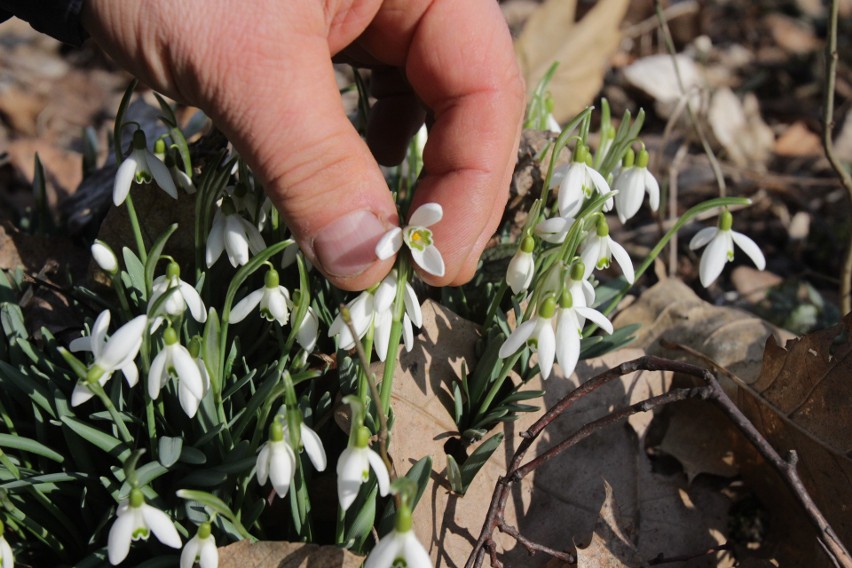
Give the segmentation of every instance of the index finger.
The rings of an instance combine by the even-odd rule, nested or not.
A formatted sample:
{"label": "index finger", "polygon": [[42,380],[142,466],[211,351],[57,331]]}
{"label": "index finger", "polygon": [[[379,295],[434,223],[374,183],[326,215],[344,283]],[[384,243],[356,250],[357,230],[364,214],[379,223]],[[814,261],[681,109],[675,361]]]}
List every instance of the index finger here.
{"label": "index finger", "polygon": [[[436,202],[443,206],[444,218],[430,228],[447,265],[443,278],[424,275],[434,285],[455,285],[464,283],[472,277],[482,250],[495,230],[504,210],[517,150],[525,104],[525,89],[515,57],[509,32],[498,5],[493,0],[429,1],[392,0],[384,3],[362,38],[365,47],[390,64],[403,66],[408,80],[417,95],[432,112],[435,118],[424,153],[424,175],[413,198],[411,212],[423,203]],[[394,54],[403,54],[402,60],[395,60]]]}

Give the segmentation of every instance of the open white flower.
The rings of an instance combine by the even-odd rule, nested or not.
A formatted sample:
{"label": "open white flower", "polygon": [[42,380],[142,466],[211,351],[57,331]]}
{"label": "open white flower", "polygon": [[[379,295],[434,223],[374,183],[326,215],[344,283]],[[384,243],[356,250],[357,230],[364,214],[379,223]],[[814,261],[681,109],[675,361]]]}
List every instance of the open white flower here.
{"label": "open white flower", "polygon": [[219,559],[218,552],[214,538],[211,532],[211,523],[205,522],[200,525],[196,535],[187,542],[182,551],[180,559],[180,568],[192,568],[197,561],[200,568],[217,568]]}
{"label": "open white flower", "polygon": [[634,271],[632,263],[626,250],[609,236],[608,226],[603,215],[599,215],[595,231],[589,234],[585,241],[580,255],[585,267],[584,279],[588,279],[595,267],[600,270],[608,268],[613,257],[619,265],[627,282],[632,284],[634,280]]}
{"label": "open white flower", "polygon": [[[194,359],[187,348],[178,343],[177,331],[170,327],[163,332],[164,346],[151,363],[148,378],[148,391],[151,399],[157,399],[160,391],[170,377],[176,377],[179,382],[179,388],[187,390],[185,395],[190,395],[199,401],[205,396],[205,390],[204,379]],[[189,417],[194,416],[199,404],[183,404],[184,409]]]}
{"label": "open white flower", "polygon": [[586,300],[581,290],[576,295],[566,288],[561,296],[557,313],[556,332],[556,358],[565,377],[569,377],[573,372],[579,359],[583,327],[587,318],[611,334],[613,330],[612,324],[602,313],[585,305]]}
{"label": "open white flower", "polygon": [[708,227],[701,230],[693,237],[689,244],[691,251],[708,245],[702,255],[699,266],[699,275],[702,286],[709,287],[720,275],[726,263],[734,260],[734,244],[744,251],[759,270],[763,270],[766,264],[764,256],[755,242],[747,236],[731,229],[733,220],[730,212],[726,209],[720,214],[718,227]]}
{"label": "open white flower", "polygon": [[[600,173],[586,163],[589,158],[589,150],[584,144],[578,143],[574,153],[573,160],[569,165],[561,166],[554,173],[551,185],[559,184],[557,199],[558,208],[561,218],[573,218],[581,211],[586,199],[592,197],[595,190],[602,195],[609,193],[610,189],[609,185]],[[604,211],[612,208],[612,198],[609,198],[604,206]]]}
{"label": "open white flower", "polygon": [[646,192],[649,197],[649,204],[652,210],[656,211],[659,206],[660,191],[658,182],[650,172],[647,167],[649,159],[648,152],[642,149],[634,161],[634,150],[629,149],[623,163],[623,167],[613,183],[613,189],[619,191],[615,196],[615,206],[619,219],[623,223],[634,216],[638,212]]}
{"label": "open white flower", "polygon": [[341,508],[346,511],[356,499],[362,484],[368,481],[370,476],[370,468],[375,472],[380,495],[384,496],[388,494],[390,484],[388,471],[381,457],[376,452],[369,448],[370,432],[365,426],[359,426],[352,442],[341,454],[337,464],[337,483],[338,497]]}
{"label": "open white flower", "polygon": [[89,368],[87,380],[78,382],[72,392],[71,405],[77,406],[89,400],[94,395],[88,387],[88,381],[96,381],[103,387],[114,372],[120,370],[132,388],[138,381],[138,370],[134,362],[140,348],[148,321],[147,316],[138,316],[118,329],[108,340],[106,336],[111,317],[109,310],[103,310],[94,322],[90,336],[75,339],[68,345],[72,352],[89,351],[94,355],[94,361]]}
{"label": "open white flower", "polygon": [[[156,331],[163,320],[162,312],[173,318],[183,314],[188,306],[193,319],[200,323],[206,322],[207,316],[206,309],[200,296],[195,288],[180,278],[180,265],[172,260],[167,266],[166,274],[158,277],[152,282],[152,292],[148,304],[147,309],[152,320],[151,332]],[[153,308],[160,297],[169,292],[169,294],[156,314],[152,313]],[[176,288],[175,292],[169,291]]]}
{"label": "open white flower", "polygon": [[291,305],[289,293],[286,288],[279,284],[280,279],[277,270],[270,268],[266,273],[263,287],[250,293],[233,307],[230,313],[229,320],[233,324],[242,321],[255,307],[260,306],[260,315],[268,321],[276,321],[282,326],[288,322]]}
{"label": "open white flower", "polygon": [[506,277],[506,282],[511,288],[513,293],[517,294],[522,291],[526,291],[529,287],[535,274],[535,260],[532,254],[535,244],[533,238],[528,235],[523,238],[520,246],[508,265]]}
{"label": "open white flower", "polygon": [[396,513],[395,526],[393,530],[381,538],[369,555],[363,568],[432,568],[433,564],[427,551],[417,539],[412,527],[411,512],[407,506],[403,505]]}
{"label": "open white flower", "polygon": [[[286,495],[296,470],[296,455],[291,445],[288,426],[278,418],[270,424],[270,438],[261,448],[256,463],[256,473],[259,484],[264,486],[269,479],[280,498]],[[300,421],[300,438],[301,444],[308,456],[317,471],[324,471],[327,465],[327,458],[319,436],[311,429]]]}
{"label": "open white flower", "polygon": [[111,564],[116,565],[122,562],[129,552],[131,542],[141,539],[146,541],[152,532],[160,542],[173,548],[181,548],[181,539],[171,519],[162,511],[146,503],[141,489],[133,488],[130,493],[129,498],[120,504],[116,513],[117,517],[110,530],[108,538],[108,557]]}
{"label": "open white flower", "polygon": [[398,252],[404,243],[408,246],[415,263],[428,273],[440,277],[444,275],[445,267],[440,251],[435,247],[432,236],[432,231],[426,228],[440,221],[443,215],[442,207],[437,203],[427,203],[418,207],[411,216],[408,225],[403,228],[396,227],[387,232],[379,241],[376,246],[376,254],[378,258],[383,260],[389,258]]}
{"label": "open white flower", "polygon": [[266,246],[256,226],[236,213],[234,206],[230,199],[226,198],[219,209],[215,213],[207,243],[205,257],[207,266],[211,267],[221,255],[223,251],[227,253],[229,261],[233,267],[241,266],[247,263],[249,259],[249,253],[256,254],[262,251]]}
{"label": "open white flower", "polygon": [[0,568],[14,568],[14,554],[12,549],[5,537],[5,527],[1,520],[0,522]]}
{"label": "open white flower", "polygon": [[131,153],[126,157],[117,170],[113,190],[113,202],[117,206],[124,202],[134,181],[140,184],[154,182],[174,199],[178,197],[177,190],[167,167],[152,152],[147,149],[147,142],[143,130],[137,130],[133,136]]}
{"label": "open white flower", "polygon": [[538,353],[538,362],[542,379],[547,379],[551,373],[556,351],[556,342],[552,324],[552,319],[556,306],[556,301],[552,296],[548,296],[542,303],[536,316],[518,326],[503,343],[499,349],[498,356],[502,359],[509,357],[526,345]]}
{"label": "open white flower", "polygon": [[[374,341],[374,348],[380,360],[385,362],[390,344],[390,335],[393,322],[393,300],[385,308],[384,298],[381,302],[377,301],[374,319],[375,332]],[[405,283],[403,300],[405,309],[402,320],[403,342],[407,352],[413,348],[413,326],[419,328],[422,324],[422,314],[419,301],[414,290],[408,282]],[[394,283],[394,293],[396,289],[397,272],[393,269],[387,278]]]}

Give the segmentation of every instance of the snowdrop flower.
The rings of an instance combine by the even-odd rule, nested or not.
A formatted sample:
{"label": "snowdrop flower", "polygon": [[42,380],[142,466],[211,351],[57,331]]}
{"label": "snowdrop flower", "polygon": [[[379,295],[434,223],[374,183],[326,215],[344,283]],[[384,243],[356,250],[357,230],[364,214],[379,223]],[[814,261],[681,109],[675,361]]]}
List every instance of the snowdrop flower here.
{"label": "snowdrop flower", "polygon": [[94,395],[87,385],[96,381],[103,387],[114,372],[120,370],[132,388],[138,381],[138,371],[134,360],[139,351],[148,321],[146,315],[138,316],[118,329],[109,339],[106,338],[111,316],[109,310],[104,310],[94,322],[90,336],[74,339],[69,346],[72,352],[89,351],[94,355],[94,362],[89,368],[86,380],[77,382],[71,397],[71,406],[77,406],[89,400]]}
{"label": "snowdrop flower", "polygon": [[[403,300],[405,309],[402,320],[403,342],[407,352],[413,348],[413,326],[420,328],[422,324],[422,314],[419,301],[414,290],[408,282],[405,283]],[[376,310],[374,318],[375,331],[374,346],[380,361],[385,361],[390,344],[390,334],[393,321],[393,308],[392,301],[384,310],[384,299],[376,304]],[[392,270],[387,278],[393,282],[395,291],[397,276],[396,270]]]}
{"label": "snowdrop flower", "polygon": [[355,346],[355,341],[364,337],[374,320],[376,313],[382,313],[391,309],[396,294],[396,280],[395,271],[392,271],[379,285],[364,291],[351,301],[347,305],[352,323],[358,337],[353,337],[341,314],[336,317],[329,328],[328,337],[338,336],[338,342],[340,349],[347,350]]}
{"label": "snowdrop flower", "polygon": [[207,243],[205,258],[208,268],[212,266],[221,255],[223,251],[227,253],[228,258],[233,268],[248,263],[250,252],[256,254],[262,251],[266,246],[260,233],[254,225],[236,213],[234,206],[230,199],[226,198],[219,209],[215,213]]}
{"label": "snowdrop flower", "polygon": [[609,333],[613,333],[613,327],[609,320],[600,312],[584,305],[585,299],[581,291],[576,297],[567,287],[561,296],[557,313],[556,334],[556,358],[565,377],[569,377],[573,372],[579,359],[583,325],[587,318]]}
{"label": "snowdrop flower", "polygon": [[615,196],[615,205],[619,219],[623,223],[634,216],[638,212],[646,192],[649,197],[649,203],[652,210],[656,211],[659,206],[660,191],[658,183],[647,167],[649,159],[648,152],[643,148],[635,159],[635,166],[633,149],[628,150],[623,162],[623,168],[613,183],[613,189],[619,191]]}
{"label": "snowdrop flower", "polygon": [[[289,427],[276,418],[270,426],[270,438],[261,448],[256,463],[256,475],[260,485],[265,485],[269,479],[279,497],[284,497],[288,491],[296,470],[296,455],[290,443]],[[300,421],[299,434],[300,445],[305,451],[317,471],[324,471],[327,464],[327,458],[319,436],[310,428]]]}
{"label": "snowdrop flower", "polygon": [[[174,261],[170,261],[166,270],[166,274],[155,279],[152,284],[152,291],[147,308],[149,314],[153,319],[151,330],[152,334],[163,321],[162,312],[172,317],[180,316],[188,306],[193,319],[200,323],[204,323],[207,318],[207,312],[202,300],[195,288],[180,278],[180,265]],[[151,311],[158,300],[166,293],[169,293],[157,314],[153,314]],[[168,292],[176,288],[177,292]]]}
{"label": "snowdrop flower", "polygon": [[562,130],[561,126],[559,124],[552,113],[553,112],[549,112],[546,118],[546,130],[555,134],[561,134]]}
{"label": "snowdrop flower", "polygon": [[535,261],[532,254],[535,244],[533,238],[528,235],[523,238],[520,246],[510,262],[507,270],[506,279],[507,284],[511,287],[513,293],[517,294],[528,289],[532,281],[535,271]]}
{"label": "snowdrop flower", "polygon": [[370,432],[365,426],[361,425],[357,429],[354,439],[346,449],[342,452],[337,465],[337,487],[339,503],[343,511],[347,510],[355,500],[360,490],[361,485],[369,480],[369,469],[373,470],[376,476],[380,493],[383,497],[388,494],[390,484],[388,471],[381,457],[376,452],[369,448]]}
{"label": "snowdrop flower", "polygon": [[432,231],[426,228],[440,221],[443,215],[442,207],[436,203],[428,203],[421,206],[412,214],[406,227],[402,228],[396,227],[387,232],[379,241],[376,247],[376,254],[378,258],[383,260],[389,258],[398,252],[402,246],[403,242],[407,245],[415,262],[427,273],[440,277],[444,275],[445,267],[440,251],[435,247],[432,236]]}
{"label": "snowdrop flower", "polygon": [[[172,375],[178,379],[180,389],[186,389],[186,395],[190,395],[198,401],[202,399],[205,393],[204,380],[196,363],[189,350],[178,342],[177,332],[169,326],[163,334],[164,346],[151,363],[148,378],[148,391],[151,399],[157,399],[161,389]],[[182,405],[189,418],[193,417],[198,407],[197,403]]]}
{"label": "snowdrop flower", "polygon": [[126,157],[117,170],[113,190],[113,202],[117,206],[124,202],[134,181],[139,184],[154,182],[174,199],[178,197],[177,190],[167,167],[151,152],[147,148],[147,142],[143,130],[137,130],[133,136],[131,153]]}
{"label": "snowdrop flower", "polygon": [[229,320],[233,324],[242,321],[253,310],[259,305],[261,316],[268,321],[276,321],[282,326],[288,322],[291,305],[289,293],[286,288],[279,285],[279,272],[271,267],[266,273],[263,287],[250,293],[233,307],[230,313]]}
{"label": "snowdrop flower", "polygon": [[180,568],[192,568],[197,562],[201,568],[217,568],[219,558],[215,540],[211,533],[211,523],[205,522],[200,525],[196,535],[187,542],[182,551],[180,559]]}
{"label": "snowdrop flower", "polygon": [[98,265],[100,269],[112,276],[114,276],[118,271],[118,264],[117,257],[109,246],[104,242],[100,240],[95,240],[91,247],[91,253],[96,264]]}
{"label": "snowdrop flower", "polygon": [[432,568],[433,564],[428,553],[417,539],[412,527],[411,510],[407,505],[402,505],[396,514],[394,530],[381,538],[369,555],[363,568],[396,568],[400,567],[413,568]]}
{"label": "snowdrop flower", "polygon": [[[210,389],[211,384],[209,374],[204,360],[200,357],[201,345],[201,338],[196,336],[190,341],[188,349],[191,356],[198,370],[202,381],[203,393],[204,397]],[[178,386],[179,401],[184,411],[189,417],[193,417],[196,413],[203,397],[197,398],[190,389],[187,383],[183,381],[179,381]]]}
{"label": "snowdrop flower", "polygon": [[534,228],[535,234],[545,241],[556,244],[561,244],[565,239],[568,233],[576,220],[571,217],[554,217],[541,222]]}
{"label": "snowdrop flower", "polygon": [[[603,195],[610,192],[610,187],[600,173],[586,163],[590,158],[589,150],[584,144],[578,143],[575,150],[572,163],[566,166],[561,166],[553,175],[552,186],[559,182],[559,189],[557,195],[557,202],[560,216],[565,218],[574,217],[580,212],[586,199],[591,197],[594,190]],[[614,205],[610,197],[605,204],[604,210],[608,211]]]}
{"label": "snowdrop flower", "polygon": [[501,345],[498,355],[502,360],[509,357],[526,345],[538,353],[538,359],[541,377],[546,380],[551,372],[556,351],[556,343],[555,336],[552,326],[552,320],[556,307],[556,302],[553,296],[548,296],[542,303],[539,308],[537,316],[519,325]]}
{"label": "snowdrop flower", "polygon": [[589,234],[584,243],[581,253],[581,258],[585,266],[585,273],[583,279],[587,279],[595,268],[601,270],[609,267],[613,256],[619,265],[628,283],[634,283],[634,272],[631,260],[624,248],[610,237],[606,220],[603,215],[598,215],[595,232]]}
{"label": "snowdrop flower", "polygon": [[173,548],[181,548],[181,539],[171,519],[162,511],[146,503],[141,488],[132,488],[128,499],[123,501],[119,506],[116,513],[117,517],[110,530],[108,538],[108,557],[111,564],[116,565],[122,562],[129,552],[131,541],[141,540],[147,540],[152,532],[160,542]]}
{"label": "snowdrop flower", "polygon": [[6,541],[4,533],[5,531],[5,527],[2,521],[0,521],[0,568],[14,568],[14,556],[13,551],[7,540]]}
{"label": "snowdrop flower", "polygon": [[702,255],[699,266],[699,275],[702,286],[709,287],[720,275],[726,263],[734,260],[734,244],[744,251],[759,270],[763,270],[765,266],[765,259],[757,244],[750,238],[743,234],[732,230],[732,214],[726,209],[720,213],[718,226],[705,228],[699,231],[692,239],[688,245],[692,251],[708,245]]}

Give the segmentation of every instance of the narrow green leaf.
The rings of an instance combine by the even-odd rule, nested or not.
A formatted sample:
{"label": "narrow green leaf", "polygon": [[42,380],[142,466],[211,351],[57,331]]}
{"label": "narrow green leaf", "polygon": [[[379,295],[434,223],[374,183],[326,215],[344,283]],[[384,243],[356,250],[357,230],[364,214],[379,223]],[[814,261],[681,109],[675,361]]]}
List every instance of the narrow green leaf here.
{"label": "narrow green leaf", "polygon": [[173,465],[180,459],[183,445],[183,439],[179,437],[161,436],[158,440],[158,460],[164,467],[169,468]]}
{"label": "narrow green leaf", "polygon": [[114,457],[120,462],[124,462],[132,451],[118,439],[97,429],[92,427],[73,417],[69,416],[64,416],[60,418],[61,422],[67,426],[79,436],[98,448]]}
{"label": "narrow green leaf", "polygon": [[177,497],[188,500],[196,501],[209,508],[209,509],[231,521],[240,532],[241,535],[245,538],[253,539],[252,535],[244,528],[237,517],[224,502],[218,497],[208,492],[196,490],[183,489],[176,491]]}
{"label": "narrow green leaf", "polygon": [[451,488],[455,493],[464,494],[465,490],[463,483],[460,469],[456,461],[452,455],[447,454],[447,478]]}
{"label": "narrow green leaf", "polygon": [[477,448],[465,461],[460,470],[461,483],[463,488],[462,493],[466,492],[471,483],[479,471],[502,442],[504,437],[503,433],[497,433],[481,444]]}
{"label": "narrow green leaf", "polygon": [[147,260],[144,267],[144,281],[147,289],[153,283],[156,266],[160,259],[164,249],[169,239],[178,228],[178,224],[174,223],[167,228],[158,238],[149,251]]}
{"label": "narrow green leaf", "polygon": [[126,271],[129,280],[126,284],[138,292],[141,301],[147,301],[147,289],[145,277],[145,267],[137,255],[127,247],[122,247],[122,253]]}
{"label": "narrow green leaf", "polygon": [[17,449],[38,455],[59,463],[64,462],[64,457],[57,452],[49,448],[41,443],[31,439],[9,434],[0,433],[0,447]]}

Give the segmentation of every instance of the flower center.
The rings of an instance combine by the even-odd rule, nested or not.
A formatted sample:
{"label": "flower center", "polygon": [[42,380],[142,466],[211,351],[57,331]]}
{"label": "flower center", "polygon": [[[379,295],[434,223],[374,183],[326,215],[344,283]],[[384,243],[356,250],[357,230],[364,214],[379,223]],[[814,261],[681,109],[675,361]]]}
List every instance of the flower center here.
{"label": "flower center", "polygon": [[412,227],[408,229],[405,241],[409,247],[417,250],[422,251],[433,244],[432,237],[432,233],[430,230],[423,227]]}
{"label": "flower center", "polygon": [[392,564],[392,568],[407,568],[408,565],[406,560],[402,557],[398,557],[394,559]]}

